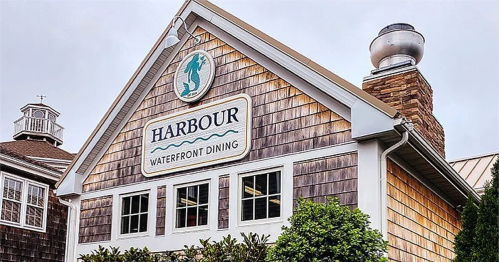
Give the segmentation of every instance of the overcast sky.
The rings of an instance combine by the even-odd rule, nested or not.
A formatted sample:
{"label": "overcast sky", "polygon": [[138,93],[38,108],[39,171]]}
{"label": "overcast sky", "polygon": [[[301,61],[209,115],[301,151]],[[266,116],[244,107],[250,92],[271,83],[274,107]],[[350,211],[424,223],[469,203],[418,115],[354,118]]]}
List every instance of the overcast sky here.
{"label": "overcast sky", "polygon": [[[434,90],[434,114],[445,128],[447,160],[499,151],[499,1],[254,1],[211,1],[241,19],[308,57],[359,87],[372,68],[368,47],[381,28],[391,23],[402,22],[411,24],[426,37],[425,55],[418,67]],[[61,113],[58,122],[65,127],[63,149],[73,152],[78,151],[184,1],[15,1],[0,1],[0,141],[12,140],[13,121],[21,117],[20,108],[29,102],[38,102],[37,95],[42,94],[48,97],[43,101]]]}

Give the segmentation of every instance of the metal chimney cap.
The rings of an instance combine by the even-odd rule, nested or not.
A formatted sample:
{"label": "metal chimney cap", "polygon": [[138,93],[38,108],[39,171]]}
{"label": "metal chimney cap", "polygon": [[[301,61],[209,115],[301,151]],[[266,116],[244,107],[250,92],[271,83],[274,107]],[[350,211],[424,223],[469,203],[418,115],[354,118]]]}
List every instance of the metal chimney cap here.
{"label": "metal chimney cap", "polygon": [[414,65],[418,64],[422,59],[424,51],[424,44],[425,40],[422,34],[416,31],[412,25],[405,23],[397,23],[386,26],[382,29],[374,40],[370,43],[371,61],[375,68],[387,67],[388,66],[406,61],[410,61]]}
{"label": "metal chimney cap", "polygon": [[395,24],[391,24],[383,28],[378,34],[378,36],[382,35],[389,32],[399,30],[415,30],[415,29],[412,25],[405,23],[393,23]]}

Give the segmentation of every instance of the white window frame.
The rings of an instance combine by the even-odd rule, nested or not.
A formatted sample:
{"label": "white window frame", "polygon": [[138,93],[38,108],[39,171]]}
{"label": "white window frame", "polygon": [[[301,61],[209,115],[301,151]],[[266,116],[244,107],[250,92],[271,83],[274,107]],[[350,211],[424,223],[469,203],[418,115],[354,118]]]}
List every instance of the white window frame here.
{"label": "white window frame", "polygon": [[[175,185],[173,187],[173,210],[174,210],[173,214],[172,233],[179,233],[197,231],[210,230],[210,218],[212,206],[213,206],[210,200],[212,192],[211,191],[211,180],[203,180],[194,182]],[[176,227],[177,215],[177,192],[179,188],[187,188],[193,186],[203,185],[204,184],[208,184],[208,198],[207,207],[208,205],[207,223],[206,225],[178,228]],[[199,196],[199,190],[198,192],[198,198]]]}
{"label": "white window frame", "polygon": [[[0,224],[21,228],[34,231],[42,232],[46,232],[47,216],[49,197],[49,186],[45,184],[29,179],[25,178],[2,171],[0,174]],[[2,220],[1,218],[3,202],[3,195],[5,177],[6,178],[22,182],[21,205],[20,222],[18,223],[6,220]],[[27,207],[28,193],[29,185],[33,185],[44,189],[44,201],[42,223],[42,227],[38,227],[26,224]]]}
{"label": "white window frame", "polygon": [[[146,191],[141,191],[130,193],[123,194],[119,195],[119,202],[118,223],[118,227],[117,229],[118,233],[118,237],[119,239],[124,238],[130,238],[137,237],[148,236],[152,226],[150,222],[151,212],[151,194],[150,190],[144,190]],[[129,233],[122,234],[121,231],[121,224],[122,218],[123,198],[136,196],[139,195],[145,195],[143,194],[148,194],[148,199],[147,222],[147,230],[143,232]],[[139,213],[137,213],[139,216],[139,228],[140,226],[140,215],[144,214],[144,212],[140,212],[140,204],[139,207]]]}
{"label": "white window frame", "polygon": [[[243,173],[238,174],[237,201],[237,222],[239,226],[254,225],[272,223],[279,223],[283,221],[283,212],[285,200],[283,198],[283,185],[284,167],[275,167],[277,168],[264,169]],[[260,219],[246,220],[242,220],[242,202],[243,196],[242,191],[243,181],[242,183],[243,178],[253,176],[275,172],[280,171],[280,194],[279,192],[281,202],[280,213],[279,217]],[[268,207],[267,210],[268,213]]]}

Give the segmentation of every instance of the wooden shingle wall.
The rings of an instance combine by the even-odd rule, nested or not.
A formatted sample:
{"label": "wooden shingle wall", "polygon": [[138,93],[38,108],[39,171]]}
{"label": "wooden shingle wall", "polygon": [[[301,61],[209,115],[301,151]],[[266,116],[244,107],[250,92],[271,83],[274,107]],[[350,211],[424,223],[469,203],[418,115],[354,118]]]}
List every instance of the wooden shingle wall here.
{"label": "wooden shingle wall", "polygon": [[3,225],[0,225],[0,261],[5,262],[34,261],[41,262],[64,261],[66,240],[67,218],[67,207],[60,203],[51,188],[49,191],[49,201],[48,203],[46,233]]}
{"label": "wooden shingle wall", "polygon": [[461,224],[458,212],[445,202],[437,195],[431,191],[392,161],[388,161],[387,185],[388,199],[388,231],[389,249],[388,253],[390,261],[402,261],[406,262],[417,261],[451,261],[454,256],[453,247],[453,241],[455,236],[461,228]]}
{"label": "wooden shingle wall", "polygon": [[156,229],[156,235],[164,235],[165,233],[165,229],[166,209],[166,186],[158,186],[157,191],[157,208]]}
{"label": "wooden shingle wall", "polygon": [[218,212],[218,229],[225,229],[229,227],[229,176],[221,176],[219,179],[219,189]]}
{"label": "wooden shingle wall", "polygon": [[[197,28],[194,34],[201,37],[201,43],[195,46],[192,39],[185,44],[132,116],[84,182],[83,191],[86,192],[128,184],[138,183],[149,179],[142,175],[140,170],[142,133],[144,124],[149,120],[174,113],[241,93],[245,93],[251,96],[253,101],[252,146],[250,154],[238,162],[244,162],[343,143],[351,140],[351,127],[350,123],[266,69],[201,28]],[[189,104],[178,99],[173,90],[173,80],[176,69],[180,62],[188,53],[200,49],[205,50],[213,56],[216,66],[214,82],[207,94],[198,102]],[[203,170],[226,165],[222,164],[204,168]]]}
{"label": "wooden shingle wall", "polygon": [[111,239],[112,210],[113,198],[111,195],[102,197],[84,200],[81,201],[80,221],[79,230],[79,243],[86,243],[103,241],[107,241]]}
{"label": "wooden shingle wall", "polygon": [[306,199],[311,199],[315,202],[325,203],[327,197],[337,197],[342,205],[348,205],[353,208],[357,207],[358,202],[357,185],[357,153],[346,154],[314,159],[295,163],[293,167],[293,198],[295,202],[300,196]]}

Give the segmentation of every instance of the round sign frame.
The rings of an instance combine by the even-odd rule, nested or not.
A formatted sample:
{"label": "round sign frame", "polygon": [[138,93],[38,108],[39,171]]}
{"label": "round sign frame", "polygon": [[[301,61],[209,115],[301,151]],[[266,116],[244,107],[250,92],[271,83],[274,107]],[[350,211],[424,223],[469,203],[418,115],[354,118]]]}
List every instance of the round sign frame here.
{"label": "round sign frame", "polygon": [[[215,76],[215,64],[213,58],[210,54],[203,50],[197,50],[188,54],[180,63],[175,73],[174,80],[174,90],[177,97],[183,101],[191,103],[199,100],[207,93],[211,86]],[[186,68],[190,63],[194,61],[193,57],[197,54],[203,58],[207,58],[202,64],[201,66],[210,66],[208,80],[202,82],[204,86],[199,86],[197,90],[186,91],[186,85],[191,86],[195,80],[191,81],[189,77],[188,83],[182,82],[185,86],[179,86],[179,74],[181,73],[185,75],[192,73],[192,79],[197,77],[198,81],[202,81],[202,80],[197,72],[201,69],[191,68],[190,73],[185,73]],[[196,67],[200,63],[196,60],[193,67]],[[193,95],[189,94],[194,91],[196,91]],[[206,78],[206,72],[202,75]],[[191,73],[193,69],[196,72]],[[209,64],[205,65],[206,61]]]}

